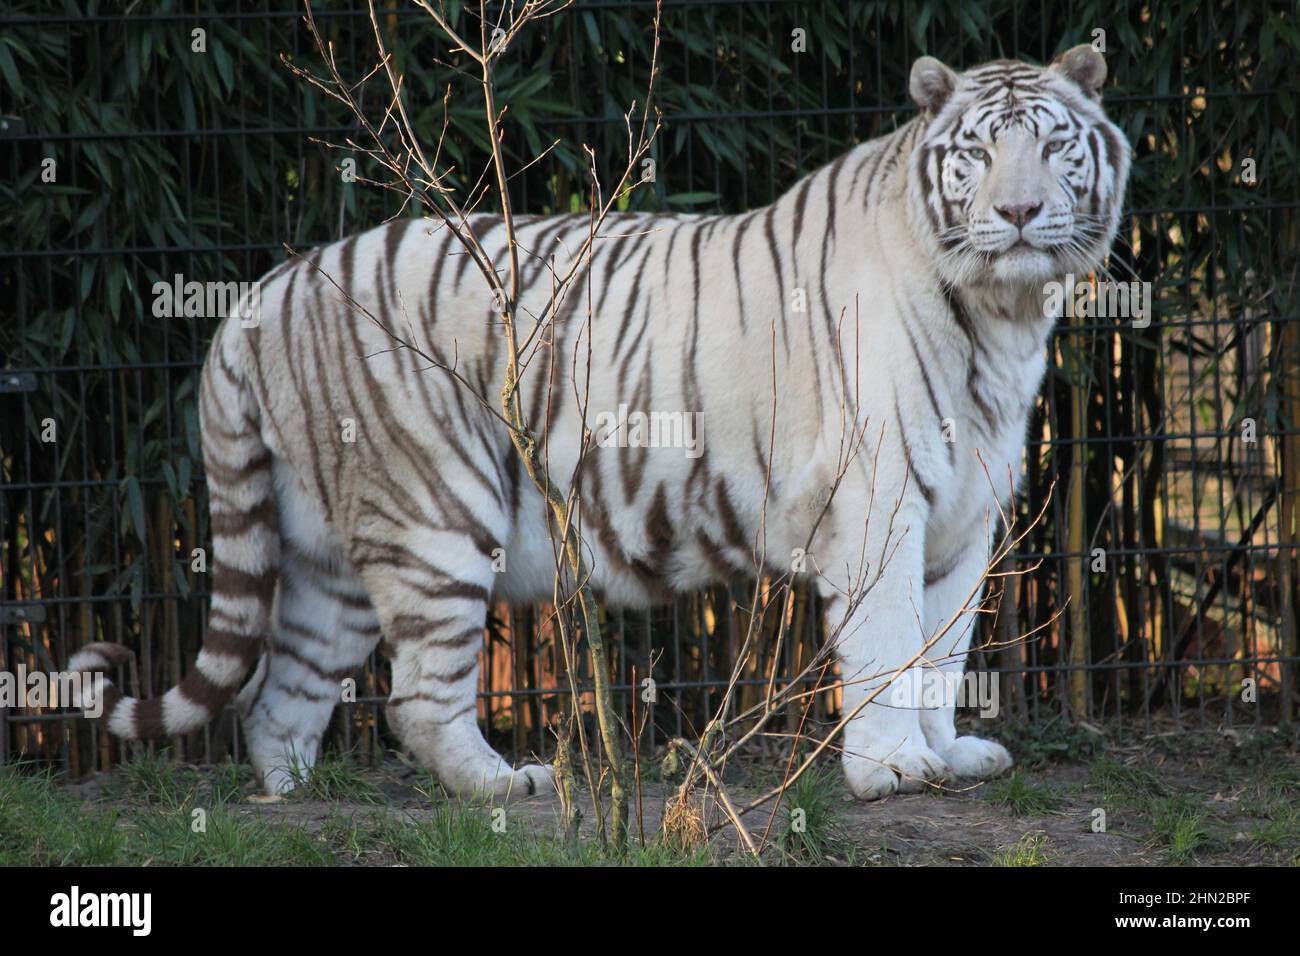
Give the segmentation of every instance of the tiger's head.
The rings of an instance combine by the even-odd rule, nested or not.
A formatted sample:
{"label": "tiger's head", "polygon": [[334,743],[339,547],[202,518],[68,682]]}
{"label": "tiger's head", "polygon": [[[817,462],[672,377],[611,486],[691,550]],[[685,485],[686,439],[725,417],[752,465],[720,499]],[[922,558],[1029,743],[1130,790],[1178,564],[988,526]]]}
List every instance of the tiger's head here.
{"label": "tiger's head", "polygon": [[1047,67],[1006,60],[985,64],[959,74],[932,57],[918,58],[911,71],[910,94],[923,113],[924,133],[912,153],[909,174],[909,210],[914,227],[935,256],[942,279],[952,285],[1038,284],[1070,272],[1080,276],[1100,266],[1117,230],[1130,164],[1130,148],[1122,133],[1106,116],[1100,104],[1100,90],[1108,72],[1102,55],[1084,44],[1068,50]]}

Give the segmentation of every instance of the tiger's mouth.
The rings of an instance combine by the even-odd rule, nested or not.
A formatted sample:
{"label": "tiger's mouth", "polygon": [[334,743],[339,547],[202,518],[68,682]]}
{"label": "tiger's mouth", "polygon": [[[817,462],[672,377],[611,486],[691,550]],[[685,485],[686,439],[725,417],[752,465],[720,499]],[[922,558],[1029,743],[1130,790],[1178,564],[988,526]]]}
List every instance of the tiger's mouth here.
{"label": "tiger's mouth", "polygon": [[1037,245],[1022,237],[1004,249],[992,253],[987,257],[988,269],[995,280],[1014,282],[1034,282],[1056,272],[1057,247]]}
{"label": "tiger's mouth", "polygon": [[993,252],[990,258],[994,261],[1006,259],[1013,260],[1023,260],[1032,259],[1037,257],[1050,258],[1054,256],[1057,247],[1038,245],[1023,238],[1019,238],[1006,248]]}
{"label": "tiger's mouth", "polygon": [[1035,241],[1020,235],[1005,245],[984,249],[983,253],[989,261],[1004,257],[1027,256],[1038,254],[1049,256],[1054,255],[1069,245],[1068,240],[1060,239],[1043,240]]}
{"label": "tiger's mouth", "polygon": [[1019,238],[1009,246],[995,254],[995,257],[999,258],[1007,256],[1020,255],[1046,251],[1023,238]]}

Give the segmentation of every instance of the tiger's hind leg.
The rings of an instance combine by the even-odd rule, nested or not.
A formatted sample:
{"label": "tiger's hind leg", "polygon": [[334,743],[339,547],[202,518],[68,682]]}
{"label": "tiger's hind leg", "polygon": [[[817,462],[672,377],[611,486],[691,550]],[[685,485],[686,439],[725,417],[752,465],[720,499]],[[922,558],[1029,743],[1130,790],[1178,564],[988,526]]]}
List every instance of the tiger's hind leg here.
{"label": "tiger's hind leg", "polygon": [[389,723],[418,762],[430,771],[448,792],[462,797],[499,798],[540,794],[554,786],[550,768],[531,764],[516,770],[490,747],[476,723],[479,660],[494,573],[480,534],[436,528],[388,527],[383,537],[393,543],[380,549],[367,549],[367,560],[358,559],[391,652],[392,688],[386,709]]}
{"label": "tiger's hind leg", "polygon": [[321,742],[335,705],[341,701],[343,681],[355,673],[374,649],[381,636],[378,620],[359,578],[340,554],[318,559],[302,549],[302,544],[286,539],[270,649],[262,656],[255,674],[237,698],[250,756],[268,794],[282,794],[307,778],[318,757]]}

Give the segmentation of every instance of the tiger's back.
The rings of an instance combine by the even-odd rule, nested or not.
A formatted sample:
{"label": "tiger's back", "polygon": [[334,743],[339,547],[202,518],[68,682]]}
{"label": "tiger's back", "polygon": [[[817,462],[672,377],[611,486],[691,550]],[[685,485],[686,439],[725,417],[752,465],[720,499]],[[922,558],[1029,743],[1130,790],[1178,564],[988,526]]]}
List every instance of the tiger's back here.
{"label": "tiger's back", "polygon": [[[592,563],[598,585],[618,603],[645,603],[723,576],[753,572],[756,533],[766,514],[769,566],[788,566],[792,549],[805,545],[818,502],[834,471],[816,465],[819,447],[840,437],[845,369],[835,346],[846,328],[881,344],[891,330],[844,295],[834,307],[826,284],[839,278],[822,264],[842,241],[863,247],[867,230],[843,224],[834,239],[800,233],[815,204],[823,211],[842,205],[873,155],[908,139],[908,131],[859,148],[785,200],[743,216],[612,215],[585,271],[565,298],[552,303],[549,271],[564,272],[589,231],[587,215],[522,220],[517,235],[522,250],[521,338],[527,338],[534,317],[554,313],[553,346],[537,337],[525,355],[524,411],[532,427],[545,437],[551,472],[565,487],[582,457],[581,515],[600,559]],[[268,412],[267,444],[300,480],[297,492],[319,510],[338,547],[358,566],[382,559],[366,553],[361,528],[374,518],[366,504],[398,487],[425,497],[412,507],[471,528],[476,547],[506,552],[494,589],[511,599],[530,600],[551,594],[555,566],[541,498],[519,470],[504,425],[493,413],[505,366],[500,314],[483,277],[448,230],[426,220],[402,220],[332,245],[276,274],[263,291],[261,321],[255,330],[230,323],[222,333],[250,364],[259,401]],[[505,259],[504,230],[496,217],[480,217],[470,224],[499,267]],[[900,164],[888,215],[903,215]],[[876,348],[856,357],[860,365],[886,351]],[[396,346],[391,331],[425,354]],[[651,422],[637,436],[636,418]]]}

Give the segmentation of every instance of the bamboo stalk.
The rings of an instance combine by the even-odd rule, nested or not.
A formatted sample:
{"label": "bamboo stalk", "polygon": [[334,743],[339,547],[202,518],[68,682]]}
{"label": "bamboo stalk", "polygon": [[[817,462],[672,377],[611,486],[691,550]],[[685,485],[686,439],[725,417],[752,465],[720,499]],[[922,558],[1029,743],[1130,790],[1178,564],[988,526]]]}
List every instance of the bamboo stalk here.
{"label": "bamboo stalk", "polygon": [[[1080,441],[1086,430],[1085,414],[1088,395],[1087,376],[1077,369],[1076,374],[1070,384],[1070,407],[1071,437],[1076,440],[1071,452],[1071,464],[1067,495],[1067,550],[1072,556],[1068,559],[1066,576],[1069,629],[1069,670],[1067,678],[1067,697],[1069,708],[1077,719],[1087,716],[1087,674],[1085,670],[1088,644],[1085,615],[1085,539],[1086,449]],[[1076,344],[1078,354],[1082,355],[1082,319],[1072,308],[1069,323],[1073,333],[1069,340]],[[1090,279],[1095,287],[1095,274]]]}
{"label": "bamboo stalk", "polygon": [[[525,612],[516,613],[515,608],[510,608],[507,612],[512,662],[512,679],[514,688],[521,690],[527,686],[528,660],[527,641],[522,637],[519,623],[520,617],[525,621],[525,630],[530,616]],[[511,697],[512,747],[516,755],[522,753],[527,735],[526,719],[528,715],[527,697],[522,696]]]}
{"label": "bamboo stalk", "polygon": [[[790,630],[793,665],[789,672],[799,674],[805,665],[805,661],[811,658],[811,654],[804,654],[808,631],[806,624],[806,618],[811,596],[807,587],[795,587],[794,592],[794,619]],[[786,731],[792,734],[796,733],[802,722],[803,712],[807,710],[792,703],[787,709],[786,718]],[[773,660],[773,668],[779,668],[780,660]]]}
{"label": "bamboo stalk", "polygon": [[[1300,651],[1295,620],[1295,550],[1298,540],[1296,524],[1296,485],[1300,478],[1300,436],[1288,433],[1281,442],[1281,499],[1279,513],[1279,605],[1282,629],[1280,640],[1283,657],[1295,657]],[[1285,421],[1293,424],[1300,420],[1300,329],[1294,321],[1283,324],[1279,373],[1282,377],[1283,406],[1287,411]],[[1283,661],[1279,671],[1280,695],[1280,721],[1290,723],[1295,713],[1293,696],[1296,692],[1297,676],[1293,667]],[[1294,226],[1290,231],[1294,242]]]}

